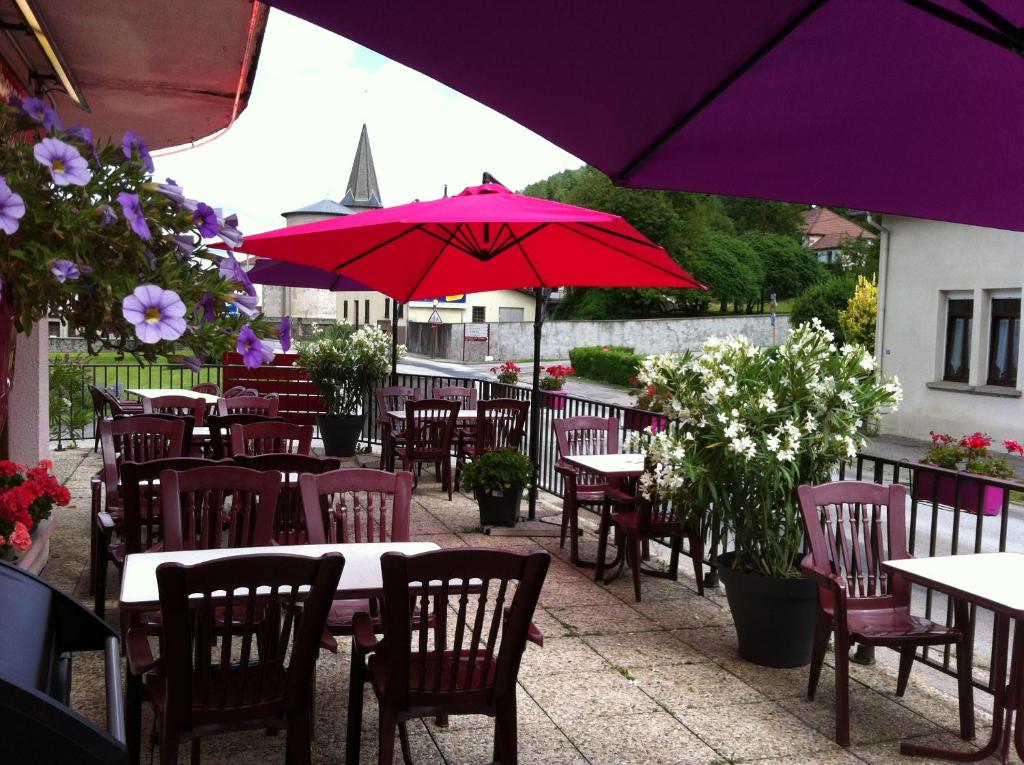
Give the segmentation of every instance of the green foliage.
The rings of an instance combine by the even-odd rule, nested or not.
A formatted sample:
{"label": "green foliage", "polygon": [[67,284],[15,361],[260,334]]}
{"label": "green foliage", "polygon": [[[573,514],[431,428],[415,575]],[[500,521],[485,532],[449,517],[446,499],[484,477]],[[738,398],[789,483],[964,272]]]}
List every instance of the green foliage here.
{"label": "green foliage", "polygon": [[[379,383],[391,369],[391,336],[375,325],[365,325],[355,331],[350,324],[344,323],[318,331],[311,341],[302,342],[298,347],[296,365],[303,367],[325,400],[327,414],[356,414],[371,388]],[[399,346],[399,357],[404,356],[406,347]]]}
{"label": "green foliage", "polygon": [[741,304],[748,309],[760,296],[764,270],[762,263],[752,248],[741,238],[714,231],[707,231],[704,236],[700,248],[684,257],[684,265],[694,277],[709,287],[708,294],[723,303],[733,302],[736,311]]}
{"label": "green foliage", "polygon": [[801,212],[807,206],[774,201],[749,198],[725,198],[724,206],[729,216],[734,222],[738,233],[757,232],[784,236],[799,241],[802,221]]}
{"label": "green foliage", "polygon": [[761,297],[766,300],[773,291],[779,299],[795,297],[824,278],[825,272],[815,253],[802,245],[794,238],[777,234],[767,234],[755,231],[749,231],[742,236],[742,240],[757,256],[762,266]]}
{"label": "green foliage", "polygon": [[49,421],[51,437],[55,439],[66,439],[72,442],[83,437],[86,425],[90,422],[92,414],[90,400],[87,394],[86,386],[91,382],[91,374],[85,367],[85,359],[64,354],[51,360],[49,374]]}
{"label": "green foliage", "polygon": [[478,459],[466,464],[462,471],[460,486],[464,491],[483,490],[501,490],[505,491],[518,487],[525,487],[530,484],[533,473],[533,465],[527,457],[514,449],[486,453]]}
{"label": "green foliage", "polygon": [[839,261],[844,270],[857,274],[868,276],[877,274],[879,265],[879,238],[872,239],[861,237],[843,239],[840,246]]}
{"label": "green foliage", "polygon": [[577,376],[593,380],[624,386],[631,384],[631,380],[636,376],[641,356],[635,353],[633,349],[625,346],[591,346],[572,348],[569,353],[571,364]]}
{"label": "green foliage", "polygon": [[838,313],[838,320],[847,342],[860,344],[867,348],[870,352],[874,353],[878,292],[875,278],[869,279],[861,275],[857,277],[857,284],[854,295],[849,299],[847,307]]}
{"label": "green foliage", "polygon": [[825,327],[834,332],[841,342],[844,338],[843,331],[839,321],[839,311],[845,309],[854,293],[855,285],[853,278],[849,276],[838,276],[812,286],[795,300],[790,322],[793,327],[809,322],[814,318],[818,318]]}

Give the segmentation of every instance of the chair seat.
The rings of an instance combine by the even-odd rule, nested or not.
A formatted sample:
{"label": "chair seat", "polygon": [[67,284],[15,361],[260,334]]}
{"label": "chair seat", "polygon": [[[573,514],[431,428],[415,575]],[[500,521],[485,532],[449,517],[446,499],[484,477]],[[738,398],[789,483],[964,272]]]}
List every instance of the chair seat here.
{"label": "chair seat", "polygon": [[[611,516],[611,522],[615,525],[627,529],[638,529],[641,515],[639,512],[627,512],[625,513],[613,513]],[[668,534],[680,531],[680,524],[677,522],[651,522],[644,531],[650,535],[656,536],[660,534]]]}
{"label": "chair seat", "polygon": [[[468,650],[457,653],[449,650],[440,655],[436,652],[423,653],[415,652],[410,653],[409,680],[409,691],[414,692],[422,691],[431,692],[435,690],[434,684],[440,664],[440,693],[452,690],[452,677],[454,669],[456,681],[455,687],[461,690],[472,690],[493,685],[496,672],[497,661],[486,662],[481,655],[471,662]],[[371,655],[368,664],[372,681],[376,691],[380,696],[386,692],[387,658],[378,652]],[[421,686],[421,668],[425,661],[425,685]],[[466,682],[472,668],[471,681],[467,686]],[[485,679],[484,672],[485,664],[488,665]]]}
{"label": "chair seat", "polygon": [[[360,599],[338,599],[333,601],[327,621],[327,630],[333,635],[344,635],[351,634],[353,615],[358,612],[372,613],[369,599],[364,598]],[[380,631],[381,624],[379,615],[373,615],[372,620],[375,631]]]}
{"label": "chair seat", "polygon": [[906,608],[881,608],[879,609],[855,609],[847,611],[848,630],[853,641],[877,644],[887,644],[913,642],[930,639],[940,643],[954,641],[959,634],[958,630],[932,621],[923,617],[912,615]]}
{"label": "chair seat", "polygon": [[[439,461],[448,459],[450,455],[447,450],[421,449],[417,449],[415,454],[418,461]],[[396,455],[402,458],[406,458],[408,451],[406,446],[396,446],[394,450]]]}
{"label": "chair seat", "polygon": [[[209,683],[197,676],[193,676],[192,687],[193,708],[192,715],[192,735],[196,738],[223,730],[286,728],[281,702],[265,702],[263,698],[280,694],[279,686],[285,682],[284,672],[264,672],[261,678],[255,667],[250,666],[244,676],[241,665],[236,661],[225,672],[221,667],[212,668]],[[160,673],[149,673],[145,679],[145,687],[153,704],[156,718],[161,719],[166,698],[166,680]],[[239,721],[239,707],[246,707],[247,719]]]}

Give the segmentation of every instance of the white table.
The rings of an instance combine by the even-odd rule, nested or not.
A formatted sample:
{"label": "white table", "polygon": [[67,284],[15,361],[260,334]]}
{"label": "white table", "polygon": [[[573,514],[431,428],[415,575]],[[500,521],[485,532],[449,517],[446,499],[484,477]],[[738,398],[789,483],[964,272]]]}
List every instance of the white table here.
{"label": "white table", "polygon": [[216,404],[219,397],[211,394],[194,391],[189,389],[173,388],[133,388],[125,390],[125,392],[139,397],[143,399],[150,399],[165,396],[182,396],[192,398],[202,399],[207,404]]}
{"label": "white table", "polygon": [[151,611],[159,608],[159,596],[156,578],[156,568],[163,563],[174,562],[190,565],[203,562],[247,555],[300,555],[308,557],[318,557],[328,552],[339,552],[345,557],[345,564],[337,590],[338,596],[345,598],[381,596],[383,587],[380,557],[386,552],[395,551],[410,555],[440,549],[437,544],[428,542],[410,543],[367,543],[311,545],[282,545],[276,546],[166,552],[152,552],[133,554],[126,557],[120,596],[120,606],[123,611]]}
{"label": "white table", "polygon": [[[961,761],[975,761],[986,759],[998,750],[1004,763],[1013,745],[1024,758],[1024,729],[1019,718],[1024,708],[1024,628],[1024,554],[1005,552],[958,555],[890,561],[883,561],[882,566],[892,572],[899,572],[905,579],[967,603],[972,603],[994,611],[996,619],[993,632],[996,649],[996,665],[993,669],[994,693],[994,721],[991,738],[983,748],[975,752],[960,752],[935,749],[904,743],[900,751],[905,754]],[[1008,686],[1006,680],[1010,619],[1016,620]],[[1010,730],[1014,712],[1017,716],[1016,731]]]}
{"label": "white table", "polygon": [[602,475],[610,479],[638,477],[644,472],[644,463],[645,455],[641,453],[611,453],[607,454],[583,455],[565,455],[561,457],[562,461],[578,467],[587,472]]}

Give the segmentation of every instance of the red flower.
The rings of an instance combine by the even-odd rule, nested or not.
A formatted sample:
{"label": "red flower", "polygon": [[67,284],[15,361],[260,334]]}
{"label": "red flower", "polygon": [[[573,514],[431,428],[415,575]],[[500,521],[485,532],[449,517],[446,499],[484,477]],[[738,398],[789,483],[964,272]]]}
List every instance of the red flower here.
{"label": "red flower", "polygon": [[11,476],[18,474],[20,466],[9,460],[0,460],[0,475]]}
{"label": "red flower", "polygon": [[1024,457],[1024,447],[1018,442],[1012,439],[1004,440],[1004,446],[1009,453],[1016,453]]}
{"label": "red flower", "polygon": [[13,533],[10,536],[8,541],[10,545],[19,550],[24,552],[30,548],[32,543],[28,528],[25,524],[19,522],[15,524]]}
{"label": "red flower", "polygon": [[991,445],[991,438],[980,432],[976,432],[961,439],[960,445],[967,448],[976,450],[985,449]]}
{"label": "red flower", "polygon": [[947,434],[937,433],[933,431],[930,431],[931,441],[936,444],[948,445],[954,442],[953,438]]}

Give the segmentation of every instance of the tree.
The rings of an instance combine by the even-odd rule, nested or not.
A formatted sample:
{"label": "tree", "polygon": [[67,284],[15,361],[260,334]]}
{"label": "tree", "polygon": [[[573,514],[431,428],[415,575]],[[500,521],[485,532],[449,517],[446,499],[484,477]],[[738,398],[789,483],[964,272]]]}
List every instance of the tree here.
{"label": "tree", "polygon": [[879,238],[847,237],[842,240],[840,247],[839,259],[843,269],[854,274],[869,276],[877,274],[879,263]]}
{"label": "tree", "polygon": [[751,231],[785,236],[799,241],[801,237],[801,226],[803,221],[800,213],[807,206],[774,201],[748,198],[727,198],[724,201],[725,210],[734,222],[737,232],[742,234]]}
{"label": "tree", "polygon": [[878,295],[876,278],[869,279],[860,274],[857,278],[857,284],[854,294],[849,300],[845,309],[839,312],[838,319],[846,341],[862,345],[873,353],[875,346],[875,337]]}
{"label": "tree", "polygon": [[768,234],[751,231],[743,235],[742,239],[761,261],[763,275],[760,285],[760,299],[765,301],[772,292],[779,298],[795,297],[812,285],[822,280],[825,274],[824,268],[814,253],[794,239],[776,234]]}
{"label": "tree", "polygon": [[809,322],[816,316],[824,326],[834,332],[838,340],[843,341],[844,335],[838,317],[839,311],[845,309],[854,292],[855,286],[853,278],[849,276],[839,276],[814,285],[801,294],[795,301],[790,323],[794,326]]}
{"label": "tree", "polygon": [[731,300],[737,313],[741,304],[749,306],[759,295],[763,269],[757,255],[742,239],[719,232],[711,231],[705,234],[701,246],[684,257],[683,264],[694,277],[709,287],[708,294],[721,302],[723,310]]}

